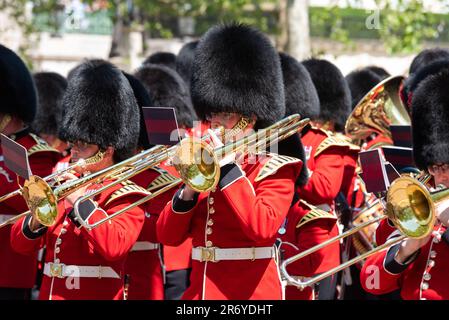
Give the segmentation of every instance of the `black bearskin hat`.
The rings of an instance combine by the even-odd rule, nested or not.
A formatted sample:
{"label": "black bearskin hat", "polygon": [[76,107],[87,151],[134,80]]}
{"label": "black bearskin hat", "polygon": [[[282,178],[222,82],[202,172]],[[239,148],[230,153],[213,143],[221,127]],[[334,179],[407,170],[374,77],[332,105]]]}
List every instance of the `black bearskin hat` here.
{"label": "black bearskin hat", "polygon": [[198,44],[198,41],[194,41],[185,44],[178,53],[176,61],[176,70],[183,79],[190,89],[190,84],[191,80],[193,63],[195,55],[195,50]]}
{"label": "black bearskin hat", "polygon": [[110,146],[115,147],[114,159],[117,163],[129,157],[135,152],[139,135],[139,129],[140,117],[137,102],[129,82],[120,70],[110,63],[103,60],[88,60],[72,70],[67,89],[63,98],[63,118],[60,132],[60,136],[63,140],[71,142],[80,140],[90,144],[95,144],[104,149]]}
{"label": "black bearskin hat", "polygon": [[18,117],[26,123],[31,123],[35,117],[37,102],[36,91],[32,77],[24,62],[14,52],[2,45],[0,45],[0,97],[1,101],[0,106],[0,113],[10,114]]}
{"label": "black bearskin hat", "polygon": [[282,73],[279,56],[269,39],[259,31],[251,27],[239,24],[213,26],[201,39],[196,49],[192,75],[191,90],[193,105],[199,117],[203,120],[212,113],[228,112],[240,114],[249,117],[253,115],[257,116],[256,129],[265,127],[281,119],[285,113],[285,106]]}
{"label": "black bearskin hat", "polygon": [[62,115],[62,111],[61,106],[64,93],[67,87],[67,80],[62,75],[52,72],[38,72],[33,75],[34,80],[37,91],[38,103],[36,116],[31,126],[33,131],[39,134],[48,134],[57,135],[59,126],[61,125]]}
{"label": "black bearskin hat", "polygon": [[167,67],[161,65],[148,64],[144,65],[135,72],[135,77],[140,80],[149,92],[153,102],[153,107],[170,107],[175,109],[177,119],[179,126],[184,126],[190,129],[193,125],[193,122],[196,118],[192,105],[188,89],[181,77],[173,70]]}
{"label": "black bearskin hat", "polygon": [[403,87],[401,91],[401,99],[403,103],[406,107],[408,111],[410,111],[413,95],[415,90],[421,82],[429,76],[438,73],[440,70],[449,68],[449,58],[447,59],[437,60],[418,69],[415,73],[410,75],[405,81]]}
{"label": "black bearskin hat", "polygon": [[415,73],[420,69],[438,60],[449,60],[449,50],[436,47],[438,48],[433,48],[422,50],[413,60],[410,66],[409,73],[411,75]]}
{"label": "black bearskin hat", "polygon": [[148,149],[152,147],[149,142],[148,139],[147,131],[143,114],[143,110],[142,107],[152,107],[153,105],[151,98],[147,90],[141,82],[136,78],[130,74],[123,72],[125,76],[128,80],[132,88],[137,102],[139,107],[140,121],[140,130],[139,137],[138,146],[144,149]]}
{"label": "black bearskin hat", "polygon": [[368,92],[379,83],[382,81],[382,77],[372,71],[368,69],[364,68],[365,69],[355,70],[348,74],[345,78],[347,82],[350,89],[352,100],[352,110]]}
{"label": "black bearskin hat", "polygon": [[449,164],[449,68],[442,68],[437,72],[428,76],[421,81],[414,92],[411,105],[412,111],[412,123],[414,159],[417,167],[423,170],[432,165],[437,164]]}
{"label": "black bearskin hat", "polygon": [[331,121],[335,124],[335,130],[339,132],[344,131],[346,121],[351,111],[351,94],[348,85],[341,72],[336,66],[327,60],[314,59],[310,59],[303,62],[303,64],[309,72],[318,94],[320,102],[320,114],[319,119],[324,122]]}
{"label": "black bearskin hat", "polygon": [[372,65],[370,66],[366,66],[368,67],[363,68],[363,70],[368,70],[375,73],[376,74],[383,80],[391,76],[392,75],[383,68],[378,66]]}
{"label": "black bearskin hat", "polygon": [[177,58],[175,54],[168,52],[156,52],[149,56],[143,63],[143,65],[148,64],[157,64],[166,66],[172,69],[172,70],[176,70],[176,62]]}
{"label": "black bearskin hat", "polygon": [[287,116],[297,113],[303,118],[309,118],[313,120],[319,116],[320,112],[320,102],[315,88],[311,78],[306,68],[299,62],[296,59],[285,53],[280,53],[280,58],[283,76],[286,111],[286,116]]}

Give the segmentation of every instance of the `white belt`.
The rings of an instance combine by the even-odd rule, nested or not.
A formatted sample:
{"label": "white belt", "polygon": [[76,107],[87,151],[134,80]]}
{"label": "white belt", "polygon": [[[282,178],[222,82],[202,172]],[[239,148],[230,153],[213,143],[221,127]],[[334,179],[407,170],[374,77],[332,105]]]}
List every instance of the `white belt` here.
{"label": "white belt", "polygon": [[13,219],[11,218],[15,217],[15,215],[5,214],[0,214],[0,224],[9,220],[9,219]]}
{"label": "white belt", "polygon": [[203,247],[197,247],[192,249],[192,259],[196,260],[201,262],[208,261],[216,262],[222,260],[248,260],[263,259],[267,259],[275,257],[275,251],[274,247],[263,247],[241,248],[225,248],[225,249],[214,247],[207,248]]}
{"label": "white belt", "polygon": [[44,268],[44,274],[50,277],[55,277],[59,278],[72,277],[98,278],[111,278],[120,279],[120,277],[111,267],[103,266],[87,266],[69,265],[53,263],[45,263]]}
{"label": "white belt", "polygon": [[146,241],[139,241],[135,243],[131,250],[131,252],[138,251],[144,251],[155,250],[159,248],[159,243],[154,243]]}

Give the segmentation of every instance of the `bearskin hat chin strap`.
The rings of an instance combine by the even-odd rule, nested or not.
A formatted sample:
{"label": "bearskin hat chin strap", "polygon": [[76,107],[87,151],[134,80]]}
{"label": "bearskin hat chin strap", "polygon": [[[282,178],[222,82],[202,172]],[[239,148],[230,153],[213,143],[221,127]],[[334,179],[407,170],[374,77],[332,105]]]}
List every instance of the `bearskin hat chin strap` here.
{"label": "bearskin hat chin strap", "polygon": [[3,118],[0,123],[0,132],[4,132],[3,131],[11,121],[12,119],[12,118],[9,114],[5,114]]}

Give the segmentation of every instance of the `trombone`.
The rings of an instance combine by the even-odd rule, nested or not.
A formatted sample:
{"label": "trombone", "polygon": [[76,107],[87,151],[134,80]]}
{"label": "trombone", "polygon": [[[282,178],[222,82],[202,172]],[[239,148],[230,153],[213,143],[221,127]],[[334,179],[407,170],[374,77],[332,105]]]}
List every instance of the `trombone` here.
{"label": "trombone", "polygon": [[173,158],[174,166],[181,178],[173,180],[173,182],[132,204],[92,224],[87,223],[82,219],[79,211],[79,207],[81,203],[99,194],[111,186],[110,184],[99,189],[92,193],[78,198],[74,205],[74,213],[80,224],[87,229],[90,230],[125,212],[150,200],[181,182],[185,183],[198,192],[206,192],[215,188],[218,183],[220,175],[220,170],[219,161],[230,154],[238,152],[257,152],[268,149],[266,148],[296,133],[306,126],[310,120],[306,119],[300,120],[299,114],[294,114],[252,134],[214,149],[202,139],[192,138],[185,138],[177,145],[173,146],[166,150],[157,154],[148,161],[141,164],[119,179],[121,182],[151,167],[155,166],[169,158]]}
{"label": "trombone", "polygon": [[[186,138],[176,145],[168,148],[161,145],[156,146],[133,156],[121,162],[82,178],[64,183],[53,189],[47,182],[48,178],[41,178],[37,176],[32,176],[25,183],[22,191],[15,191],[23,196],[30,210],[18,216],[14,217],[14,221],[31,212],[44,226],[52,226],[56,223],[57,213],[57,202],[73,192],[92,183],[100,183],[109,179],[114,179],[114,181],[100,188],[87,196],[80,197],[74,204],[74,213],[81,225],[89,230],[153,198],[183,181],[198,192],[204,192],[210,190],[217,185],[220,174],[218,159],[231,153],[243,151],[247,146],[260,150],[292,135],[300,130],[309,123],[309,119],[300,120],[299,114],[294,114],[262,130],[218,148],[214,149],[202,139],[194,138]],[[174,158],[174,166],[182,178],[173,180],[158,190],[123,209],[93,224],[88,224],[84,222],[79,213],[79,205],[84,201],[148,169],[156,166],[165,160]],[[230,132],[235,133],[234,128]]]}
{"label": "trombone", "polygon": [[[56,212],[45,210],[29,210],[0,223],[0,229],[8,225],[13,224],[18,220],[30,213],[33,213],[34,217],[39,221],[39,223],[45,226],[51,226],[53,221],[56,217]],[[30,184],[30,181],[25,181],[24,186],[14,191],[0,197],[0,203],[5,201],[16,196],[23,196],[26,194],[29,196],[24,197],[27,203],[28,207],[34,206],[34,203],[29,203],[26,199],[30,199],[29,194],[33,194],[37,192],[34,185]],[[85,160],[80,160],[72,165],[66,168],[51,174],[40,180],[47,184],[53,180],[54,180],[54,184],[60,183],[60,176],[66,173],[71,171],[77,167],[85,166]]]}
{"label": "trombone", "polygon": [[[365,222],[341,234],[305,251],[283,261],[280,268],[283,276],[288,284],[294,285],[301,289],[311,286],[327,277],[336,273],[356,263],[377,252],[389,247],[402,241],[408,237],[418,239],[428,236],[433,230],[436,218],[436,206],[441,202],[449,199],[449,188],[430,193],[426,187],[420,181],[408,176],[404,176],[395,180],[391,185],[387,193],[386,214],[380,217],[375,218]],[[321,274],[304,281],[295,278],[288,274],[286,269],[288,265],[335,242],[347,237],[372,224],[376,223],[389,218],[402,235],[389,241],[346,262]]]}

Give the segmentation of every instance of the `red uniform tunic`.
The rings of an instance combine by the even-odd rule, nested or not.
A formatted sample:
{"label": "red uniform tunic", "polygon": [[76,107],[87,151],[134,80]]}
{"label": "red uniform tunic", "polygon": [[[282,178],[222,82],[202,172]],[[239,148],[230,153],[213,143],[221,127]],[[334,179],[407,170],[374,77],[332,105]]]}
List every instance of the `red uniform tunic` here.
{"label": "red uniform tunic", "polygon": [[[423,247],[419,251],[414,261],[404,265],[399,264],[392,259],[397,250],[397,246],[392,247],[390,250],[384,250],[369,257],[364,265],[360,276],[362,285],[365,290],[373,294],[385,294],[400,289],[401,297],[406,300],[428,299],[449,300],[449,289],[447,273],[449,269],[449,246],[447,242],[432,235],[432,239]],[[442,227],[440,232],[444,232],[446,228]]]}
{"label": "red uniform tunic", "polygon": [[[11,225],[0,229],[0,261],[4,261],[0,265],[0,287],[17,288],[31,288],[35,285],[37,266],[37,255],[29,256],[22,255],[16,252],[11,248],[10,241]],[[49,147],[44,141],[33,135],[28,134],[27,130],[10,137],[23,146],[28,150],[29,162],[32,173],[41,177],[51,174],[52,169],[59,159],[60,155],[58,151]],[[17,178],[16,174],[7,168],[3,160],[3,154],[0,145],[0,196],[5,195],[18,189]],[[15,215],[25,212],[29,209],[22,197],[18,196],[0,203],[0,222],[11,218]],[[24,181],[20,178],[20,184],[23,185]]]}
{"label": "red uniform tunic", "polygon": [[[42,230],[41,234],[35,234],[31,237],[26,227],[27,219],[21,219],[14,224],[11,235],[11,244],[16,251],[25,254],[34,254],[42,245],[46,245],[46,250],[44,274],[39,299],[45,300],[76,299],[123,299],[124,271],[124,265],[128,252],[136,241],[144,223],[144,214],[142,208],[136,207],[89,231],[84,228],[80,228],[67,216],[73,209],[66,200],[61,200],[58,205],[58,219],[55,226]],[[95,198],[98,207],[87,217],[88,223],[93,223],[139,200],[145,193],[133,184],[134,190],[126,190],[124,185],[120,184],[105,191]],[[65,265],[63,277],[51,276],[50,270],[50,263],[54,263],[58,266]],[[84,274],[90,271],[93,277],[88,277]],[[95,185],[87,190],[100,187],[100,185]],[[75,276],[79,269],[79,277]],[[74,276],[70,276],[71,272],[75,272]],[[110,183],[106,181],[103,185]],[[129,188],[130,184],[125,187]]]}
{"label": "red uniform tunic", "polygon": [[[232,164],[225,166],[229,170],[225,175],[222,167],[222,177],[215,191],[200,194],[191,209],[183,213],[172,210],[181,201],[177,198],[179,191],[162,212],[157,224],[158,235],[163,244],[176,245],[182,242],[191,234],[194,247],[219,248],[221,253],[223,248],[236,250],[232,254],[240,255],[244,249],[247,254],[253,252],[253,258],[258,247],[271,250],[277,236],[277,232],[288,212],[294,194],[294,185],[301,167],[301,160],[285,157],[271,155],[263,159],[258,159],[255,164],[250,164],[247,157],[240,167]],[[192,260],[191,284],[182,299],[282,299],[282,292],[278,270],[274,258],[253,259],[246,256],[241,260],[230,260],[210,261],[211,256],[205,257],[205,261]]]}
{"label": "red uniform tunic", "polygon": [[[336,223],[337,218],[334,214],[323,211],[301,200],[293,206],[288,213],[286,225],[286,233],[281,237],[282,241],[282,246],[283,258],[286,259],[298,254],[338,235],[338,227]],[[333,244],[317,251],[301,259],[294,262],[287,266],[287,270],[289,274],[295,277],[307,278],[327,271],[340,264],[340,246],[338,241]],[[288,285],[286,288],[285,296],[287,300],[313,300],[313,290],[309,287],[301,290],[294,286]]]}
{"label": "red uniform tunic", "polygon": [[394,144],[391,138],[381,134],[378,134],[372,139],[362,145],[362,150],[366,150],[375,149],[385,145],[392,145]]}
{"label": "red uniform tunic", "polygon": [[309,180],[307,184],[297,190],[300,198],[310,203],[323,209],[327,207],[333,208],[334,204],[334,200],[341,189],[345,167],[345,163],[344,158],[348,151],[348,147],[347,143],[342,144],[340,140],[336,140],[330,133],[318,128],[311,127],[301,138],[307,157],[307,164],[309,172]]}
{"label": "red uniform tunic", "polygon": [[[128,300],[164,300],[164,281],[162,268],[163,264],[160,251],[159,242],[156,232],[156,223],[160,213],[165,206],[171,199],[177,188],[174,187],[144,204],[145,210],[145,221],[144,226],[135,245],[132,248],[125,265],[125,273],[130,276],[130,281],[128,295]],[[145,188],[151,188],[157,185],[161,186],[169,181],[167,173],[153,169],[149,169],[132,178],[132,181],[138,185]]]}
{"label": "red uniform tunic", "polygon": [[[176,246],[164,245],[163,248],[163,256],[166,273],[167,272],[179,270],[190,269],[192,265],[191,257],[192,247],[192,240],[189,236],[185,241],[180,244]],[[195,137],[199,139],[205,135],[210,127],[210,124],[207,122],[200,122],[198,126],[190,129],[186,129],[186,136]],[[177,172],[170,171],[170,173],[177,175]]]}

